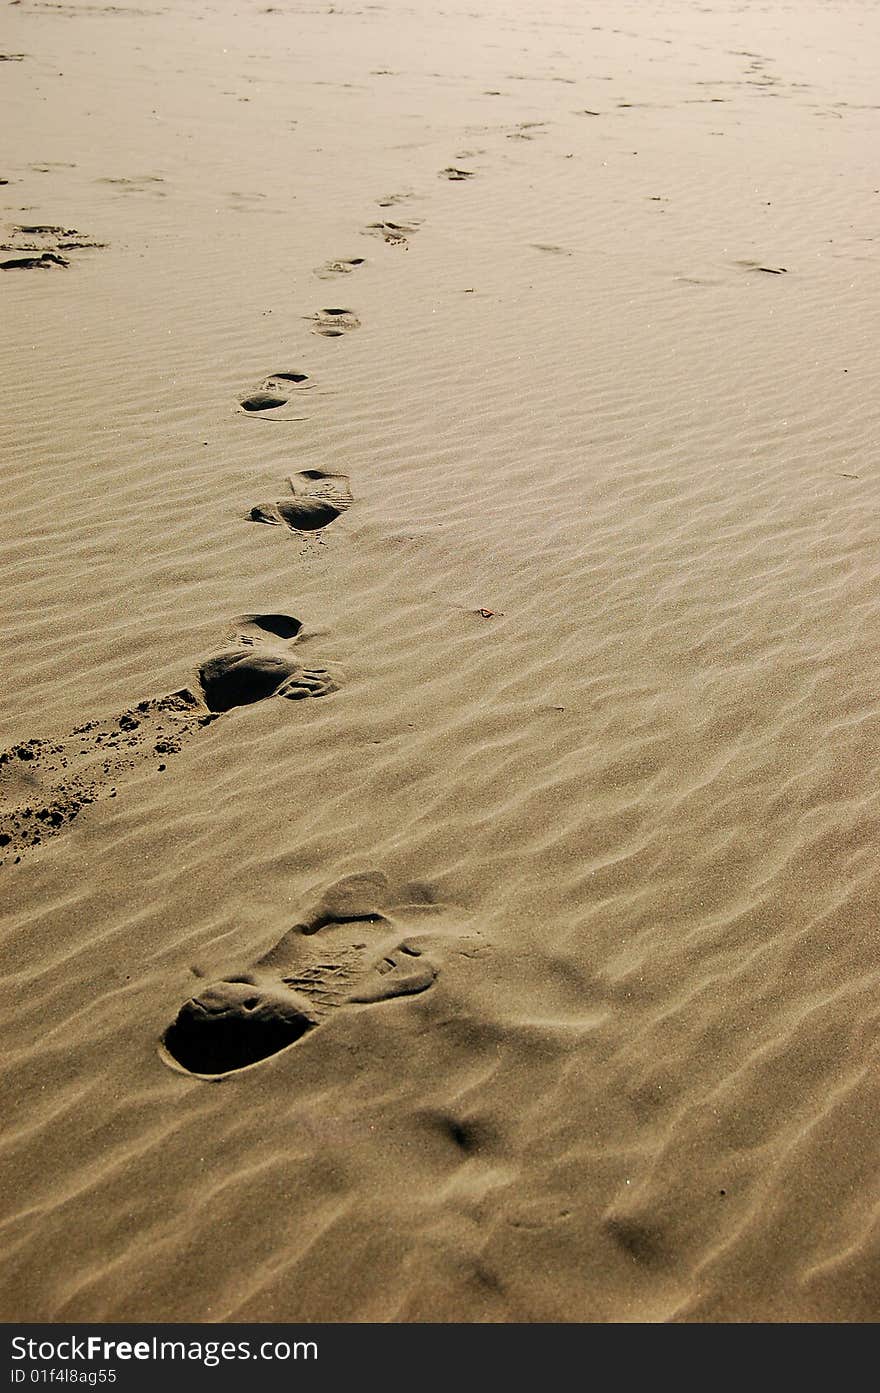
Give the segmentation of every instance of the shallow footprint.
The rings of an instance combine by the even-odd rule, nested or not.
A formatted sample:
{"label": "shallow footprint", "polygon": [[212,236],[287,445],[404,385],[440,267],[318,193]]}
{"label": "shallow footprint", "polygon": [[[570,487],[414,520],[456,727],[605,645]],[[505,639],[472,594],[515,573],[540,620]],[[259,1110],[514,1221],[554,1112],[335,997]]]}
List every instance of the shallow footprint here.
{"label": "shallow footprint", "polygon": [[51,252],[44,252],[39,255],[19,256],[0,261],[0,270],[7,271],[17,269],[50,269],[54,264],[65,268],[70,266],[70,261],[57,253]]}
{"label": "shallow footprint", "polygon": [[249,520],[274,525],[287,525],[292,531],[318,531],[326,527],[351,506],[353,501],[348,476],[320,470],[308,470],[290,478],[291,495],[273,502],[254,505],[249,512]]}
{"label": "shallow footprint", "polygon": [[418,230],[418,223],[400,224],[390,221],[370,223],[364,230],[365,234],[380,237],[389,245],[407,245],[408,237]]}
{"label": "shallow footprint", "polygon": [[450,166],[440,171],[439,177],[444,178],[450,181],[464,181],[474,177],[474,172]]}
{"label": "shallow footprint", "polygon": [[314,315],[309,317],[313,323],[313,332],[326,337],[338,337],[360,326],[360,322],[356,315],[350,309],[334,307],[321,309]]}
{"label": "shallow footprint", "polygon": [[160,1054],[166,1064],[197,1076],[212,1077],[243,1069],[285,1049],[325,1023],[338,1008],[373,1005],[426,991],[433,985],[440,969],[424,949],[426,945],[410,932],[402,936],[396,917],[411,919],[440,909],[430,898],[414,904],[405,893],[392,895],[385,876],[377,871],[344,877],[327,891],[309,916],[291,928],[251,969],[214,981],[184,1004],[160,1041]]}
{"label": "shallow footprint", "polygon": [[0,261],[0,270],[33,269],[51,269],[56,266],[66,268],[71,265],[69,258],[63,253],[85,249],[102,248],[105,244],[94,241],[74,229],[58,225],[36,224],[18,224],[13,227],[8,239],[0,243],[0,251],[13,252],[13,256]]}
{"label": "shallow footprint", "polygon": [[321,279],[331,279],[337,276],[348,274],[365,264],[365,257],[353,257],[328,261],[320,267],[315,269],[314,274]]}

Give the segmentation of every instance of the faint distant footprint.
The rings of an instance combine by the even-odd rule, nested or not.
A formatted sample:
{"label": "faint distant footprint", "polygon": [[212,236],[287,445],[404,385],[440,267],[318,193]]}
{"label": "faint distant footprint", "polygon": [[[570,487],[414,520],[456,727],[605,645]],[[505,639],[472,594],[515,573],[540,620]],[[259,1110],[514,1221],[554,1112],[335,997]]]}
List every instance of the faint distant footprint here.
{"label": "faint distant footprint", "polygon": [[156,186],[164,184],[164,179],[160,176],[143,175],[132,177],[100,177],[96,182],[114,187],[121,192],[129,194],[136,193],[149,193],[156,197],[166,197],[166,191]]}
{"label": "faint distant footprint", "polygon": [[338,337],[360,326],[360,321],[351,309],[334,307],[321,309],[313,315],[309,317],[313,324],[313,332],[326,337]]}
{"label": "faint distant footprint", "polygon": [[400,224],[390,221],[371,223],[364,230],[365,234],[380,237],[389,245],[405,246],[408,242],[408,238],[418,230],[419,222],[411,219],[408,224]]}
{"label": "faint distant footprint", "polygon": [[545,134],[547,123],[543,121],[518,122],[515,129],[507,134],[507,138],[513,140],[533,140],[537,134]]}
{"label": "faint distant footprint", "polygon": [[262,381],[257,389],[239,402],[241,409],[249,413],[256,413],[277,409],[288,404],[292,395],[315,385],[309,375],[301,371],[288,370],[272,373]]}
{"label": "faint distant footprint", "polygon": [[287,525],[292,531],[317,531],[326,527],[350,507],[353,501],[348,476],[318,469],[302,471],[289,479],[291,495],[273,502],[254,505],[249,512],[249,520],[274,525]]}
{"label": "faint distant footprint", "polygon": [[439,177],[444,178],[450,181],[465,181],[474,177],[474,171],[470,171],[452,166],[450,166],[440,171]]}
{"label": "faint distant footprint", "polygon": [[309,914],[287,931],[276,945],[245,972],[233,972],[206,986],[183,1005],[162,1038],[159,1053],[167,1065],[200,1077],[214,1077],[251,1066],[289,1047],[329,1021],[337,1009],[377,1004],[430,989],[440,971],[434,953],[480,935],[464,933],[458,920],[451,929],[442,922],[448,908],[436,902],[430,886],[405,885],[395,894],[384,874],[372,871],[347,876],[330,886]]}
{"label": "faint distant footprint", "polygon": [[746,259],[739,259],[733,263],[746,271],[761,272],[774,275],[781,275],[787,273],[788,268],[781,266],[774,266],[765,264],[758,261]]}
{"label": "faint distant footprint", "polygon": [[340,275],[349,274],[365,263],[365,257],[351,257],[325,262],[321,267],[315,268],[314,274],[321,279],[332,279]]}
{"label": "faint distant footprint", "polygon": [[336,689],[326,669],[301,666],[290,653],[292,643],[301,634],[301,621],[282,614],[242,615],[222,649],[197,667],[193,690],[187,687],[162,697],[143,700],[120,714],[86,722],[60,738],[30,738],[0,753],[0,864],[65,829],[85,807],[106,796],[116,797],[117,784],[134,770],[153,763],[159,773],[166,769],[168,758],[179,752],[192,736],[227,710],[274,696],[293,699],[322,696]]}

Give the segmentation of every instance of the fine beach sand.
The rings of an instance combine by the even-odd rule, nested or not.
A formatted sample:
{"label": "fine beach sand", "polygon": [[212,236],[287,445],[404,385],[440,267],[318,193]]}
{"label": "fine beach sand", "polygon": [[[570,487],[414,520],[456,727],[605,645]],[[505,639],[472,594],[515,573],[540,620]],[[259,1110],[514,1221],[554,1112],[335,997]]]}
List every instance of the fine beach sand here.
{"label": "fine beach sand", "polygon": [[449,8],[412,3],[20,0],[0,15],[3,691],[0,731],[3,1046],[0,1317],[41,1321],[868,1321],[880,1317],[877,1039],[880,786],[880,184],[879,9],[865,2],[489,1]]}

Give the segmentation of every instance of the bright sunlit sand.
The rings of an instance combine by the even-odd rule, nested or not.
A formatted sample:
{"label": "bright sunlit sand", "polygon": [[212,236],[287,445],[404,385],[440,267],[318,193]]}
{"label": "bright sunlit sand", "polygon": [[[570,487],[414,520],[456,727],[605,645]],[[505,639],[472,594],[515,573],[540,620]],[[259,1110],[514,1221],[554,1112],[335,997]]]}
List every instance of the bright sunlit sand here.
{"label": "bright sunlit sand", "polygon": [[704,1322],[873,1321],[880,1317],[877,1208],[880,663],[880,185],[879,8],[850,0],[799,4],[490,0],[474,5],[132,0],[106,4],[6,4],[0,26],[0,313],[4,700],[0,716],[0,882],[3,902],[2,1317],[8,1321]]}

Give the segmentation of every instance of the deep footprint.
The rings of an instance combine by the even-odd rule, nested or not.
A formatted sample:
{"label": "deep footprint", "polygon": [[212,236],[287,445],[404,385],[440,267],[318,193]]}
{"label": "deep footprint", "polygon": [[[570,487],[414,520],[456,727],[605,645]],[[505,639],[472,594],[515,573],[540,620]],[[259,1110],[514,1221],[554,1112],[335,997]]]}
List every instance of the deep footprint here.
{"label": "deep footprint", "polygon": [[293,531],[320,531],[334,521],[351,506],[353,500],[347,476],[319,470],[308,470],[290,478],[291,495],[273,502],[254,505],[249,512],[249,520],[274,525],[285,525]]}
{"label": "deep footprint", "polygon": [[395,926],[396,911],[407,918],[437,909],[425,887],[414,887],[416,903],[405,893],[394,898],[382,873],[370,872],[344,877],[327,891],[309,916],[286,932],[278,944],[249,969],[211,983],[183,1005],[161,1040],[160,1053],[165,1063],[204,1078],[240,1070],[283,1051],[323,1024],[338,1008],[375,1004],[426,991],[437,978],[438,966],[424,951],[421,943]]}
{"label": "deep footprint", "polygon": [[[205,704],[212,713],[220,713],[274,696],[297,699],[327,695],[336,689],[327,670],[322,668],[305,668],[289,654],[290,644],[300,633],[298,621],[286,616],[248,616],[241,619],[229,646],[200,665],[198,679]],[[288,639],[279,635],[278,623],[281,619],[296,629]],[[271,619],[274,627],[267,625],[267,618]]]}
{"label": "deep footprint", "polygon": [[257,390],[240,401],[239,405],[245,411],[251,413],[269,411],[287,405],[293,393],[310,388],[314,385],[310,376],[302,371],[277,371],[264,379]]}
{"label": "deep footprint", "polygon": [[350,309],[333,307],[321,309],[313,316],[308,317],[313,321],[313,332],[326,337],[338,337],[360,326],[360,322],[356,315]]}
{"label": "deep footprint", "polygon": [[304,667],[292,658],[290,648],[303,629],[299,620],[283,614],[246,615],[239,619],[227,645],[198,668],[196,690],[185,688],[160,698],[146,699],[118,715],[88,721],[58,739],[31,738],[0,753],[0,865],[20,859],[20,855],[66,829],[88,805],[117,794],[117,788],[133,770],[151,765],[159,772],[165,772],[168,762],[197,732],[217,719],[220,713],[273,696],[292,699],[323,696],[336,689],[326,669]]}

